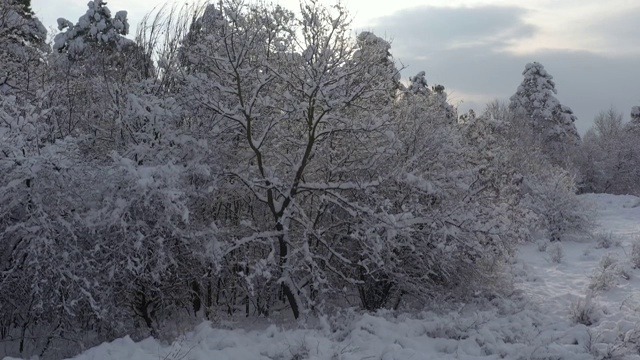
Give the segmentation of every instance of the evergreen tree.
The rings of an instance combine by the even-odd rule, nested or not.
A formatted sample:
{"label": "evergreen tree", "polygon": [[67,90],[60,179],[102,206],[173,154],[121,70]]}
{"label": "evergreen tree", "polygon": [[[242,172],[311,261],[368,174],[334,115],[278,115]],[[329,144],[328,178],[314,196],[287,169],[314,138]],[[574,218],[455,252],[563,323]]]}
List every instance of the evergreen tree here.
{"label": "evergreen tree", "polygon": [[640,106],[635,106],[632,108],[631,115],[632,121],[640,121]]}
{"label": "evergreen tree", "polygon": [[31,0],[16,0],[15,2],[21,7],[24,13],[25,17],[30,17],[34,14],[32,9],[31,8]]}
{"label": "evergreen tree", "polygon": [[46,41],[46,29],[38,19],[33,16],[34,14],[31,8],[30,0],[0,0],[0,33],[3,38],[11,38],[14,40],[19,37],[32,42],[43,43]]}
{"label": "evergreen tree", "polygon": [[626,125],[628,130],[631,132],[635,134],[640,135],[640,106],[634,106],[632,109],[630,114],[631,118],[630,122]]}
{"label": "evergreen tree", "polygon": [[510,99],[510,109],[515,112],[517,119],[526,125],[534,139],[553,163],[567,168],[567,158],[580,142],[580,137],[575,126],[576,117],[570,108],[560,103],[556,96],[557,92],[553,78],[544,68],[542,64],[535,62],[526,65],[523,73],[524,79],[515,93]]}
{"label": "evergreen tree", "polygon": [[[448,101],[444,85],[434,85],[430,90],[426,78],[425,71],[421,71],[414,76],[409,78],[409,85],[404,92],[403,99],[407,101],[420,103],[431,111],[437,112],[441,115],[439,118],[448,124],[456,123],[457,117],[456,110]],[[414,107],[416,110],[421,106]]]}
{"label": "evergreen tree", "polygon": [[76,59],[83,55],[88,47],[97,47],[101,53],[108,48],[120,51],[124,46],[131,45],[132,41],[123,37],[128,34],[129,28],[126,11],[118,11],[113,18],[111,13],[104,0],[96,0],[88,2],[88,9],[85,15],[81,16],[75,25],[68,20],[61,18],[58,19],[58,29],[63,31],[55,36],[53,48],[59,52],[66,52],[71,59]]}
{"label": "evergreen tree", "polygon": [[370,62],[370,72],[379,74],[380,86],[390,89],[390,94],[395,95],[396,90],[401,89],[400,76],[400,72],[397,68],[390,50],[392,45],[387,41],[370,32],[365,31],[357,35],[357,44],[359,49],[354,55],[354,59],[357,61],[362,58]]}
{"label": "evergreen tree", "polygon": [[33,14],[29,6],[29,0],[18,1],[12,0],[0,0],[0,65],[0,94],[20,94],[25,95],[31,92],[35,87],[33,83],[38,69],[41,68],[42,58],[49,50],[46,40],[47,31],[39,20]]}

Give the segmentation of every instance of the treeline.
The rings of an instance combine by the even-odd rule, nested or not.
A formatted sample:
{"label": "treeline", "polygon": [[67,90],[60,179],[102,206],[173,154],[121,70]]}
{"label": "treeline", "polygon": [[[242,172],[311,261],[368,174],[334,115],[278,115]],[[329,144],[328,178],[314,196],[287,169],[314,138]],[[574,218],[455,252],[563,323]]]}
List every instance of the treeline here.
{"label": "treeline", "polygon": [[201,7],[163,8],[145,17],[131,41],[126,11],[112,15],[103,0],[89,1],[87,12],[76,23],[62,19],[51,47],[45,29],[24,1],[0,0],[0,189],[0,354],[18,356],[60,357],[125,334],[162,336],[176,319],[288,315],[298,318],[330,313],[347,305],[369,310],[418,306],[437,299],[459,299],[509,292],[502,268],[513,256],[515,245],[542,231],[552,241],[589,228],[589,216],[576,196],[576,160],[581,144],[570,109],[557,101],[552,79],[538,62],[526,65],[523,82],[508,104],[493,103],[481,114],[456,114],[442,85],[428,86],[424,71],[402,84],[389,42],[367,31],[353,38],[348,15],[342,6],[323,7],[319,1],[303,1],[299,15],[278,6],[227,0]]}
{"label": "treeline", "polygon": [[576,165],[580,172],[581,177],[579,178],[582,191],[589,192],[620,194],[629,194],[640,196],[640,107],[636,106],[631,109],[630,122],[624,122],[624,114],[613,108],[601,112],[595,117],[593,126],[587,131],[581,144],[580,155],[576,160]]}

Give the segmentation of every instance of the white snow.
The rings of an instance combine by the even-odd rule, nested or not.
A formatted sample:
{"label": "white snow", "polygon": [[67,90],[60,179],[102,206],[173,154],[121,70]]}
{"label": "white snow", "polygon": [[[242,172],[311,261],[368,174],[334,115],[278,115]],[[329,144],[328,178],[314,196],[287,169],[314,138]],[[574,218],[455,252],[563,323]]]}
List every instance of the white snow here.
{"label": "white snow", "polygon": [[[512,265],[515,294],[510,298],[478,301],[465,304],[439,306],[437,310],[414,313],[381,312],[375,315],[359,314],[354,311],[344,311],[338,317],[318,319],[313,326],[290,324],[286,327],[269,324],[264,320],[248,325],[246,321],[241,324],[204,322],[169,345],[150,338],[137,343],[127,337],[97,346],[74,358],[78,360],[112,359],[127,360],[183,359],[187,360],[266,359],[389,359],[603,359],[607,358],[640,359],[640,270],[625,267],[632,242],[640,240],[640,197],[588,194],[581,197],[593,203],[598,212],[598,232],[610,233],[621,245],[596,249],[596,240],[589,238],[563,242],[564,257],[561,263],[550,262],[547,252],[539,252],[537,244],[526,244],[521,247],[518,258]],[[598,269],[602,255],[615,256],[630,278],[618,276],[611,289],[592,292],[589,288],[592,274]],[[572,322],[571,307],[589,294],[592,298],[594,323],[589,326]]]}

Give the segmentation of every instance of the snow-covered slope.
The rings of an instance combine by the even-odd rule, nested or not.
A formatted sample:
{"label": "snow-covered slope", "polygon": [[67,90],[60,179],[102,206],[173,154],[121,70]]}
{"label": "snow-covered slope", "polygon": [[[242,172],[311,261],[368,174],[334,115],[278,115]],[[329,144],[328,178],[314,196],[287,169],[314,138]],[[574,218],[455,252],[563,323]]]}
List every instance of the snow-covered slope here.
{"label": "snow-covered slope", "polygon": [[[522,246],[517,262],[513,266],[513,279],[517,294],[513,298],[463,304],[445,311],[415,314],[381,313],[374,316],[347,312],[331,321],[324,319],[311,328],[287,329],[273,325],[226,329],[216,328],[216,324],[205,322],[170,345],[164,345],[152,338],[136,343],[128,337],[90,349],[74,359],[81,360],[111,359],[128,360],[189,359],[193,360],[290,359],[359,359],[604,359],[608,358],[640,359],[640,270],[632,268],[629,261],[633,240],[640,241],[640,199],[632,196],[591,195],[581,197],[594,205],[598,212],[598,234],[610,234],[614,244],[607,248],[597,248],[597,237],[562,243],[564,255],[560,263],[551,262],[549,253],[540,251],[535,243]],[[602,275],[601,258],[607,255],[614,263],[611,277],[606,279],[608,287],[591,289],[594,275]],[[590,326],[575,322],[575,315],[588,297]]]}

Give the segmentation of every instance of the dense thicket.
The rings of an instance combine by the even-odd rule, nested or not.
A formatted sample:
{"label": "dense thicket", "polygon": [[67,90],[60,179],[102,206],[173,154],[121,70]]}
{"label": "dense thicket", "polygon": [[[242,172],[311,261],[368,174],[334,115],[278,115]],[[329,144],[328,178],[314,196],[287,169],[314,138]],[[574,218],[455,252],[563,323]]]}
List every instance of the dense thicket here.
{"label": "dense thicket", "polygon": [[[272,316],[281,312],[299,319],[355,304],[370,312],[384,307],[419,306],[435,298],[466,297],[503,290],[501,266],[513,255],[514,245],[539,229],[555,240],[583,227],[585,219],[575,196],[575,184],[559,154],[576,143],[570,112],[549,95],[555,89],[543,87],[538,95],[524,84],[522,97],[544,96],[548,107],[539,112],[496,104],[477,118],[472,113],[460,122],[441,85],[429,89],[424,71],[410,78],[409,86],[402,85],[388,42],[367,31],[352,39],[347,13],[341,6],[324,7],[317,1],[304,1],[298,15],[281,7],[227,0],[199,8],[163,9],[144,19],[134,41],[126,38],[130,26],[124,10],[112,15],[103,0],[89,1],[87,12],[75,23],[61,18],[52,50],[44,42],[45,33],[39,21],[13,0],[0,0],[2,38],[0,88],[0,337],[4,354],[59,357],[99,341],[125,335],[162,335],[175,319],[227,316]],[[522,128],[519,121],[558,121],[568,129],[538,136],[538,125]],[[533,66],[546,82],[552,85],[540,66]],[[543,139],[553,146],[538,149]]]}

